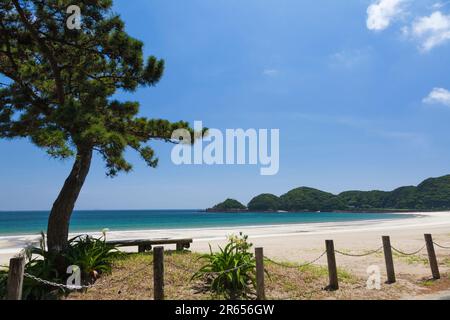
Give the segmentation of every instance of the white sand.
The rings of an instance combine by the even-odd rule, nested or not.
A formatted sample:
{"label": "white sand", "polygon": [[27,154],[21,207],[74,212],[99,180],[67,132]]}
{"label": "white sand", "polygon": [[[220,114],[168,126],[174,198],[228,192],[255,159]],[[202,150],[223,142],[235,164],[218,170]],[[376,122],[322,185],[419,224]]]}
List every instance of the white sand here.
{"label": "white sand", "polygon": [[[347,222],[341,222],[298,224],[250,227],[161,230],[117,231],[108,232],[108,240],[132,239],[194,238],[191,250],[198,252],[205,252],[209,250],[209,245],[216,249],[218,245],[224,245],[228,235],[242,232],[248,235],[254,246],[263,247],[265,255],[275,260],[302,263],[313,260],[322,254],[325,248],[325,240],[334,239],[336,249],[348,253],[364,253],[381,247],[381,236],[386,235],[391,236],[391,245],[405,252],[413,252],[424,246],[424,233],[431,233],[435,241],[445,246],[450,246],[450,211],[448,212],[422,213],[415,213],[414,217],[399,219]],[[395,269],[399,285],[407,289],[408,295],[403,299],[424,298],[431,299],[448,298],[449,292],[435,292],[433,296],[417,285],[419,281],[430,278],[430,268],[428,264],[426,250],[422,250],[420,254],[411,258],[394,255]],[[382,281],[386,280],[385,267],[382,251],[376,254],[365,257],[348,257],[336,254],[337,265],[364,280],[367,276],[366,270],[370,266],[376,265],[381,269]],[[29,236],[20,236],[0,237],[0,265],[6,265],[10,257],[19,252],[27,243],[36,242],[40,236]],[[450,273],[450,250],[435,247],[440,267],[441,274]],[[326,266],[326,257],[323,257],[315,263]],[[136,252],[137,248],[127,248],[127,250]],[[93,233],[94,236],[100,236],[100,233]],[[175,246],[166,246],[171,250]],[[441,290],[449,289],[444,286]]]}
{"label": "white sand", "polygon": [[[399,219],[345,222],[315,223],[266,226],[222,228],[178,229],[126,231],[109,231],[108,240],[137,239],[194,238],[192,250],[204,252],[210,242],[214,247],[225,242],[227,235],[243,232],[249,236],[251,241],[256,245],[264,247],[267,254],[275,258],[295,260],[301,254],[307,258],[315,253],[323,251],[324,239],[334,239],[338,248],[349,250],[368,250],[380,247],[380,235],[391,235],[393,244],[406,250],[423,243],[423,233],[432,233],[436,238],[450,243],[450,212],[436,212],[432,213],[415,213],[415,217]],[[39,236],[21,235],[0,237],[0,264],[4,264],[10,257],[17,253],[27,244],[38,241]],[[95,236],[100,236],[100,233],[90,233]]]}

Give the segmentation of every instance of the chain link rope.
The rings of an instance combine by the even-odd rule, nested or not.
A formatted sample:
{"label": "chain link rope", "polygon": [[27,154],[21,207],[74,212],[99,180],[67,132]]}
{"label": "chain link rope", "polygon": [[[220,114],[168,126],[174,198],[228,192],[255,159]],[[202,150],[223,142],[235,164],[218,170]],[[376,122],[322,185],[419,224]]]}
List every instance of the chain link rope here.
{"label": "chain link rope", "polygon": [[85,285],[80,286],[74,285],[66,285],[46,280],[40,278],[30,274],[24,272],[24,276],[28,278],[43,284],[46,285],[57,288],[71,290],[77,290],[88,289],[93,287],[93,285],[89,285],[85,286]]}
{"label": "chain link rope", "polygon": [[[48,286],[54,287],[62,289],[75,290],[89,289],[93,287],[94,287],[95,284],[89,285],[75,286],[77,285],[66,285],[50,281],[43,279],[40,278],[24,272],[24,276],[28,278]],[[133,271],[123,278],[111,281],[114,283],[122,282],[128,279],[133,275],[144,270],[153,265],[153,260],[149,265],[145,265],[142,267],[138,269]]]}
{"label": "chain link rope", "polygon": [[[153,265],[153,261],[151,261],[148,265],[146,264],[140,268],[131,272],[126,276],[122,278],[114,280],[114,278],[111,282],[111,284],[116,284],[124,281],[129,279],[129,278],[135,274],[144,270],[148,268]],[[123,283],[121,286],[121,290],[123,287]]]}
{"label": "chain link rope", "polygon": [[[244,267],[252,265],[250,263],[246,263],[236,267],[222,271],[218,271],[202,272],[202,273],[210,275],[215,275],[226,274],[235,271]],[[187,272],[192,273],[194,274],[198,272],[188,268],[180,266],[170,261],[164,261],[166,262],[174,267]]]}
{"label": "chain link rope", "polygon": [[351,257],[363,257],[378,253],[379,252],[383,249],[383,246],[381,246],[381,247],[375,250],[370,251],[363,254],[357,254],[347,253],[337,250],[335,250],[335,252],[341,255]]}
{"label": "chain link rope", "polygon": [[324,251],[320,256],[313,260],[309,262],[299,265],[294,266],[285,264],[283,263],[277,262],[265,256],[264,257],[266,260],[277,265],[287,268],[293,269],[297,269],[311,265],[315,263],[321,259],[326,253],[326,251]]}
{"label": "chain link rope", "polygon": [[[90,289],[95,285],[83,285],[79,286],[62,284],[39,278],[28,273],[24,273],[24,276],[35,281],[52,287],[74,291],[75,290]],[[312,261],[299,265],[294,266],[278,262],[271,259],[264,255],[264,259],[279,266],[287,268],[297,269],[311,265],[320,260],[327,252],[325,250],[322,254]],[[336,253],[344,256],[355,257],[363,257],[378,253],[383,249],[383,245],[380,248],[363,254],[346,253],[335,249]],[[204,273],[206,274],[213,275],[217,275],[229,273],[250,265],[248,263],[223,271],[214,272],[214,271]],[[426,246],[425,244],[422,248],[410,253],[407,253],[391,245],[392,250],[401,255],[408,256],[418,255]],[[183,271],[191,273],[196,273],[197,271],[178,265],[170,261],[165,261],[169,264]],[[121,279],[114,281],[114,283],[124,281],[137,272],[139,272],[149,267],[149,265],[146,265]],[[433,242],[433,244],[442,249],[450,249],[450,246],[446,246]],[[0,265],[0,268],[9,269],[9,265]],[[153,265],[153,260],[150,265]]]}
{"label": "chain link rope", "polygon": [[410,253],[403,252],[403,251],[396,248],[392,246],[391,245],[392,250],[396,252],[401,255],[407,256],[411,256],[416,255],[422,251],[426,246],[425,244],[423,247],[422,247],[418,250],[414,252]]}
{"label": "chain link rope", "polygon": [[435,242],[433,242],[433,244],[442,249],[450,249],[450,246],[444,246],[439,244]]}

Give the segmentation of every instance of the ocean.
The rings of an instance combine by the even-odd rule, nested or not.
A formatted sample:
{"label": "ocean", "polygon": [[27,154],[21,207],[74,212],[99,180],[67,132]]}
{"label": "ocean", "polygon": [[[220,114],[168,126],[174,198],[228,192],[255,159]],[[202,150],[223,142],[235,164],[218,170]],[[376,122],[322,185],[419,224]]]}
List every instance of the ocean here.
{"label": "ocean", "polygon": [[[410,217],[414,215],[379,213],[263,213],[208,213],[197,210],[107,210],[103,211],[75,211],[72,216],[70,233],[101,231],[104,227],[114,231],[157,229],[171,229],[194,228],[252,226],[289,224],[310,223],[337,222],[389,219],[401,219]],[[46,230],[49,211],[0,211],[0,236],[35,234]]]}

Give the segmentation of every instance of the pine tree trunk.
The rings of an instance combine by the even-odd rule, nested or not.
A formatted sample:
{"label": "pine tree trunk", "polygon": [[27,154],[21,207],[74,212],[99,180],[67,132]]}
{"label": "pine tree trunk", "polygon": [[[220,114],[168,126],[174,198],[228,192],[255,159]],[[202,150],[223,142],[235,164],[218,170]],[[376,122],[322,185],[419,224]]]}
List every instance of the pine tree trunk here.
{"label": "pine tree trunk", "polygon": [[72,169],[61,190],[56,200],[53,205],[48,222],[47,236],[48,250],[53,253],[58,254],[64,251],[67,246],[70,219],[76,202],[90,168],[93,150],[90,148],[85,149],[79,148],[77,154],[75,162]]}

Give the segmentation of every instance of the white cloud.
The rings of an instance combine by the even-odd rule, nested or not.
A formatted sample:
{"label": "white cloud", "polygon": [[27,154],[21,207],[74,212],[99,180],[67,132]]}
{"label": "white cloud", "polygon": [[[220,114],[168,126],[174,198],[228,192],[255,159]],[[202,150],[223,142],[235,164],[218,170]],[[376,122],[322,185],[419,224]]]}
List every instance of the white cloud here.
{"label": "white cloud", "polygon": [[335,67],[354,68],[352,67],[358,66],[366,62],[370,59],[372,51],[373,50],[369,47],[366,48],[356,49],[349,50],[349,49],[342,50],[331,55],[330,56],[330,66]]}
{"label": "white cloud", "polygon": [[263,71],[263,75],[268,76],[274,76],[278,74],[279,72],[279,70],[275,69],[264,69]]}
{"label": "white cloud", "polygon": [[448,2],[437,2],[432,5],[431,8],[435,10],[441,9],[446,6],[448,6],[446,5],[450,2],[446,1]]}
{"label": "white cloud", "polygon": [[403,8],[402,4],[407,0],[377,0],[368,7],[367,12],[367,29],[377,31],[383,30],[390,26],[391,22],[397,18],[403,12]]}
{"label": "white cloud", "polygon": [[421,50],[425,51],[429,51],[435,47],[441,45],[450,40],[450,15],[443,15],[440,11],[436,11],[429,16],[420,17],[414,21],[410,30],[409,34],[420,42],[420,46]]}
{"label": "white cloud", "polygon": [[450,91],[447,90],[443,88],[434,88],[427,97],[423,99],[423,102],[427,104],[442,104],[450,107]]}

